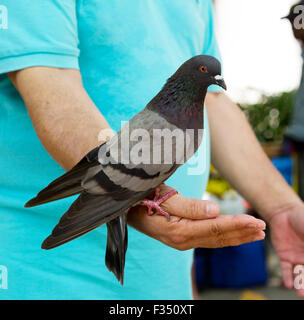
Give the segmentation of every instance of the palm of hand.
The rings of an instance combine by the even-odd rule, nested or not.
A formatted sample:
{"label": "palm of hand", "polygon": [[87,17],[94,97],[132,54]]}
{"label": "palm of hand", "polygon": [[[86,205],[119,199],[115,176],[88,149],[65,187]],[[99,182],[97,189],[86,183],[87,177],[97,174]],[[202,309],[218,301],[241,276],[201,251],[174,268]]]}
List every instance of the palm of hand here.
{"label": "palm of hand", "polygon": [[[304,265],[304,206],[279,213],[273,216],[270,222],[272,241],[278,255],[280,259],[283,278],[285,285],[289,288],[293,288],[293,269],[295,265],[300,264]],[[298,293],[304,296],[304,290]]]}

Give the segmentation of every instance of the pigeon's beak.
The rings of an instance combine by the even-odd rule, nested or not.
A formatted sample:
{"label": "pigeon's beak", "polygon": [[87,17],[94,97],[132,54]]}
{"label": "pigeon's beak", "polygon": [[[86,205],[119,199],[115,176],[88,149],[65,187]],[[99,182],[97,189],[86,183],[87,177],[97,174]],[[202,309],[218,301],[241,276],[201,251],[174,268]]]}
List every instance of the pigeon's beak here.
{"label": "pigeon's beak", "polygon": [[221,87],[225,90],[227,90],[227,87],[223,77],[220,75],[216,75],[214,78],[215,84]]}

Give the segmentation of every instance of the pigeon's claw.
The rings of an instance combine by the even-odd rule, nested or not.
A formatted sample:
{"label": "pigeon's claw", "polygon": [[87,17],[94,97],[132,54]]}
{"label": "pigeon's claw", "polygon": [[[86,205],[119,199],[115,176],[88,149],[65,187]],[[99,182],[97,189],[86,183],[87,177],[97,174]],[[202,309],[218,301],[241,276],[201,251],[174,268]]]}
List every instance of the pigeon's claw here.
{"label": "pigeon's claw", "polygon": [[170,220],[170,216],[169,213],[168,213],[160,207],[161,204],[168,199],[174,195],[178,193],[178,191],[174,189],[172,190],[162,197],[159,197],[159,188],[156,188],[155,191],[154,198],[153,200],[147,199],[145,199],[141,201],[141,205],[146,206],[148,209],[148,214],[149,216],[154,214],[153,210],[154,210],[162,215],[164,215],[168,220],[169,221]]}

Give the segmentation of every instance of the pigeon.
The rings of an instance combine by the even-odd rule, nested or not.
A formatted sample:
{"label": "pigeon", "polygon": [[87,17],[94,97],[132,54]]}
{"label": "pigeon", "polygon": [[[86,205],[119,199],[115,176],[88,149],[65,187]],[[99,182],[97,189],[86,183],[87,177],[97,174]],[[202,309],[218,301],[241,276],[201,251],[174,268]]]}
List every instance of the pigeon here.
{"label": "pigeon", "polygon": [[[24,207],[32,207],[75,195],[80,194],[60,220],[51,233],[42,244],[42,249],[51,249],[64,244],[85,234],[106,223],[107,227],[107,243],[105,259],[106,266],[115,276],[122,285],[124,281],[124,270],[128,239],[127,226],[127,215],[130,208],[139,205],[147,206],[149,215],[156,213],[162,214],[169,219],[170,215],[160,207],[160,204],[178,192],[174,189],[162,197],[159,196],[159,186],[165,181],[184,163],[196,152],[201,142],[204,123],[204,102],[208,87],[213,84],[217,85],[226,90],[226,85],[221,74],[221,64],[215,57],[204,55],[199,55],[191,58],[181,65],[178,69],[167,81],[159,93],[138,113],[125,124],[111,139],[90,151],[83,159],[70,170],[52,182],[35,197],[26,203]],[[171,139],[165,139],[173,132],[179,133]],[[149,196],[154,193],[154,197]]]}

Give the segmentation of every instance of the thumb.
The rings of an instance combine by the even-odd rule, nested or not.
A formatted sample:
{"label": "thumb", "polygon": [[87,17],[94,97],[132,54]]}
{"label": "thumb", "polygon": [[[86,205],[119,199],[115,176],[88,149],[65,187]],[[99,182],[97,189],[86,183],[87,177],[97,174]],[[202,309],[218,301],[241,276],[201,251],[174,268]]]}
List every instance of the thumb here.
{"label": "thumb", "polygon": [[194,220],[198,219],[200,220],[205,219],[216,218],[220,211],[219,205],[214,202],[210,201],[199,200],[199,199],[185,197],[180,194],[176,194],[170,198],[161,205],[165,211],[166,210],[169,213],[176,216]]}

